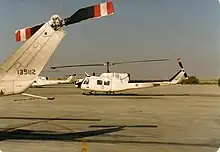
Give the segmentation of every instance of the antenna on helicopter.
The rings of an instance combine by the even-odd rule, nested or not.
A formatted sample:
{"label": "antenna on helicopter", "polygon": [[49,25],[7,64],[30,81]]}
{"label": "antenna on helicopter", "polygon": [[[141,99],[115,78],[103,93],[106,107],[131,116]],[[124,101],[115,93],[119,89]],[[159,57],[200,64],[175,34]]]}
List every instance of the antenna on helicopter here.
{"label": "antenna on helicopter", "polygon": [[106,72],[109,73],[110,71],[110,66],[122,64],[137,63],[155,62],[158,62],[167,61],[171,59],[166,59],[166,58],[164,59],[155,59],[139,60],[128,61],[112,62],[108,61],[103,63],[85,64],[83,64],[69,65],[53,66],[50,68],[53,69],[65,68],[76,67],[93,67],[102,66],[106,66]]}

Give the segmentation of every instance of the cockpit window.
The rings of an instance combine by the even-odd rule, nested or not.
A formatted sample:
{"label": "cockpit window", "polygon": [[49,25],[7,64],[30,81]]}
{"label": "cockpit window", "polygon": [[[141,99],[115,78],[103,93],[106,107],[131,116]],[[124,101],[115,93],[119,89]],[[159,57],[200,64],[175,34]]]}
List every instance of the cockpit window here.
{"label": "cockpit window", "polygon": [[97,85],[102,85],[102,82],[104,81],[100,80],[97,80]]}
{"label": "cockpit window", "polygon": [[110,85],[110,81],[104,81],[104,85]]}
{"label": "cockpit window", "polygon": [[89,79],[84,79],[86,80],[82,83],[85,84],[89,84]]}

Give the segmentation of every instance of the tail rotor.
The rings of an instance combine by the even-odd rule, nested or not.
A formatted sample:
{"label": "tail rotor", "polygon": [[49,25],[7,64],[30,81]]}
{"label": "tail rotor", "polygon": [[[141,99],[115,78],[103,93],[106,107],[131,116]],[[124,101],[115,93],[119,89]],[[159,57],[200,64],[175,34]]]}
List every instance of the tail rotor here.
{"label": "tail rotor", "polygon": [[184,73],[184,76],[187,80],[188,78],[188,76],[184,69],[184,67],[180,58],[178,58],[178,63],[181,69]]}
{"label": "tail rotor", "polygon": [[[98,19],[103,17],[108,16],[115,14],[115,11],[114,6],[112,1],[107,1],[109,2],[105,2],[98,4],[96,4],[82,8],[78,9],[74,14],[69,17],[63,19],[57,15],[53,15],[49,21],[48,22],[51,27],[56,31],[60,30],[64,25],[67,26],[81,22],[86,20],[93,19]],[[25,41],[27,40],[37,32],[45,23],[42,23],[31,27],[27,27],[23,29],[19,29],[15,32],[16,42],[20,42]]]}

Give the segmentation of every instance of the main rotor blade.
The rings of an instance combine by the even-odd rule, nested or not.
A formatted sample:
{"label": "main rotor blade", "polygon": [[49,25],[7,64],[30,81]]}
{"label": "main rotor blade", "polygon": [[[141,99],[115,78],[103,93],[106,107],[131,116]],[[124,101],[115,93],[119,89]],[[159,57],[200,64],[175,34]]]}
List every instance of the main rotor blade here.
{"label": "main rotor blade", "polygon": [[156,128],[159,126],[157,125],[91,125],[88,127],[93,128],[108,128],[115,127],[130,128]]}
{"label": "main rotor blade", "polygon": [[115,11],[114,10],[114,6],[112,2],[107,2],[99,4],[98,4],[91,6],[87,6],[89,7],[82,8],[77,11],[71,16],[67,18],[64,19],[65,25],[68,26],[68,25],[80,22],[84,20],[86,20],[94,18],[100,18],[106,16],[113,15]]}
{"label": "main rotor blade", "polygon": [[112,65],[123,64],[134,63],[138,63],[151,62],[156,62],[167,61],[171,59],[150,59],[148,60],[143,60],[129,61],[115,62],[112,63]]}
{"label": "main rotor blade", "polygon": [[51,69],[65,68],[78,67],[85,67],[98,66],[103,66],[106,64],[101,64],[97,63],[99,64],[82,64],[74,65],[70,65],[56,66],[52,66]]}
{"label": "main rotor blade", "polygon": [[[84,67],[99,66],[105,66],[107,65],[106,62],[104,63],[100,63],[90,64],[86,64],[70,65],[54,66],[51,67],[51,69],[65,68],[78,67]],[[149,60],[143,60],[131,61],[117,62],[113,62],[113,63],[109,62],[107,62],[111,64],[110,65],[124,64],[131,63],[151,62],[167,61],[171,59],[151,59]]]}

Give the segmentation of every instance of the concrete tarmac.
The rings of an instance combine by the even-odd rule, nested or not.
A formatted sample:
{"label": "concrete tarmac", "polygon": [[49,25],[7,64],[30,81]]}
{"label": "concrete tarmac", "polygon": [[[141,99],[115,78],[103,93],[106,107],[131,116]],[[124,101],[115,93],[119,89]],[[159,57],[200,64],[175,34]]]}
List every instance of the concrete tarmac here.
{"label": "concrete tarmac", "polygon": [[[55,96],[56,100],[44,100],[40,99],[32,100],[28,97],[20,96],[21,95],[2,97],[0,99],[0,149],[4,152],[22,152],[26,151],[39,152],[50,151],[57,152],[61,151],[70,152],[80,152],[82,148],[82,141],[86,141],[88,145],[88,152],[101,152],[105,151],[110,152],[148,152],[216,152],[220,144],[220,87],[213,85],[185,85],[169,86],[157,88],[150,88],[124,92],[114,96],[104,95],[82,95],[80,89],[75,88],[72,84],[64,85],[49,86],[41,88],[30,88],[27,93],[44,96]],[[147,125],[157,125],[157,127],[151,127]]]}

